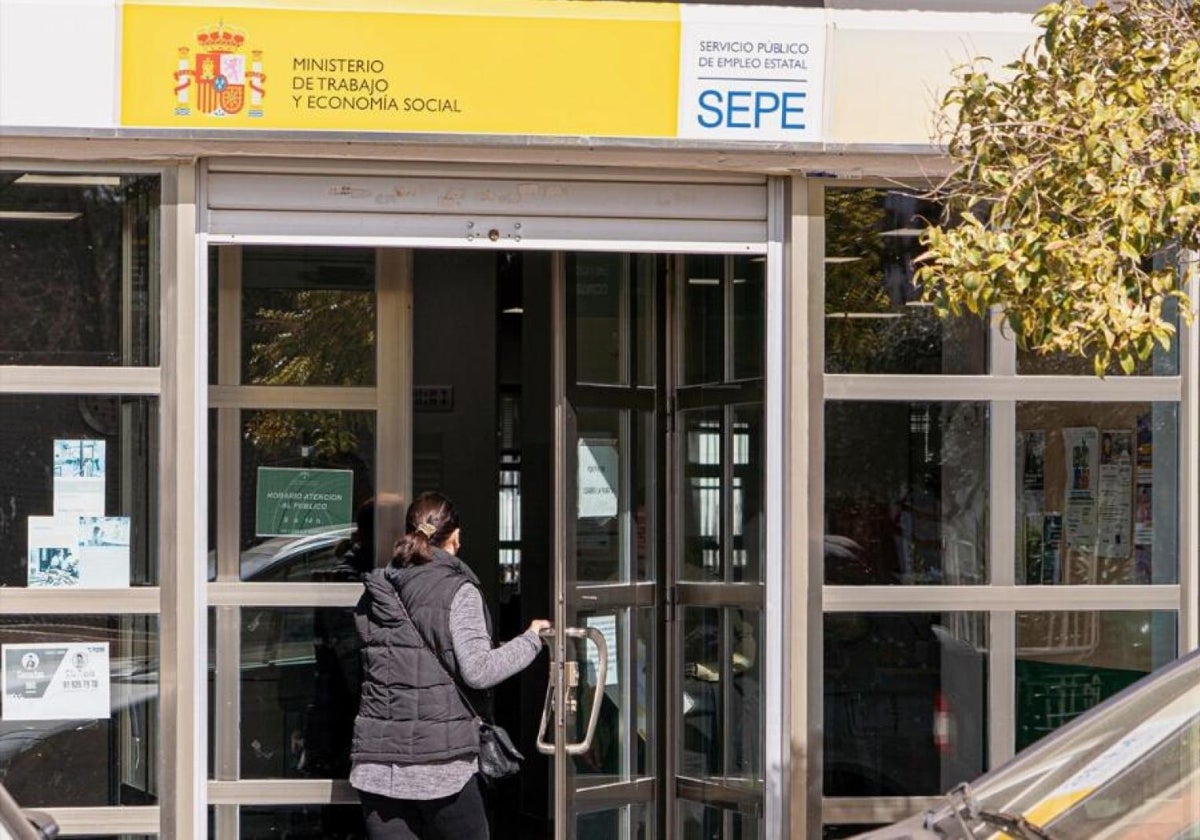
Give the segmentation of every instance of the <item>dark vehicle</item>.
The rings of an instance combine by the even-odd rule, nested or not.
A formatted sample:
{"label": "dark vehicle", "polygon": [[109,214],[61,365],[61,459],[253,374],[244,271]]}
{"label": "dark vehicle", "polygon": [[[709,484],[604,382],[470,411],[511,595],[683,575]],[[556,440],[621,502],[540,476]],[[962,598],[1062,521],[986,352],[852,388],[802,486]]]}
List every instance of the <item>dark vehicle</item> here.
{"label": "dark vehicle", "polygon": [[1028,840],[1194,840],[1200,839],[1200,652],[1193,652],[1124,690],[978,780],[952,789],[941,807],[859,837],[863,840],[982,840],[993,838]]}

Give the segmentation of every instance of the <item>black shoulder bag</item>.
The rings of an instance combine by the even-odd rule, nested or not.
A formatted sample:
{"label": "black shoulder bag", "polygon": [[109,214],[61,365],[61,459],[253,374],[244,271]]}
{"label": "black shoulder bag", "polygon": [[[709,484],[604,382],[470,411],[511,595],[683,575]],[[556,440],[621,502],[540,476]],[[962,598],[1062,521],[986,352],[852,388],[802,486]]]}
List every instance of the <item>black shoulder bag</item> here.
{"label": "black shoulder bag", "polygon": [[476,722],[479,728],[479,753],[478,758],[481,774],[490,779],[500,779],[516,774],[524,757],[516,748],[507,732],[500,726],[484,720],[475,710],[459,681],[448,669],[434,650],[428,645],[397,592],[396,596],[400,606],[422,645],[431,655],[454,685],[463,703]]}

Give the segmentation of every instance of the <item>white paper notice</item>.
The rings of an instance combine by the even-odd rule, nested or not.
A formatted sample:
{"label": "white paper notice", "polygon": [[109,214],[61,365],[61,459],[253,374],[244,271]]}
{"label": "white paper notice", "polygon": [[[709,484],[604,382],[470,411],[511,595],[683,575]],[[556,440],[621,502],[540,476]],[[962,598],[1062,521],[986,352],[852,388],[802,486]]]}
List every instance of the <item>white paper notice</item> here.
{"label": "white paper notice", "polygon": [[612,439],[583,438],[578,441],[578,518],[611,518],[618,514],[618,498],[616,492],[619,463],[617,443]]}
{"label": "white paper notice", "polygon": [[1102,433],[1100,440],[1097,555],[1104,558],[1119,559],[1129,559],[1132,547],[1131,534],[1134,460],[1133,445],[1134,436],[1131,430],[1107,430]]}
{"label": "white paper notice", "polygon": [[823,11],[773,8],[769,25],[755,21],[743,7],[682,6],[679,99],[677,134],[679,138],[803,142],[819,141],[822,135],[826,27]]}
{"label": "white paper notice", "polygon": [[[605,682],[606,687],[619,684],[620,675],[616,616],[610,615],[587,617],[586,622],[586,627],[598,629],[603,636],[607,645],[608,658]],[[590,640],[587,644],[587,660],[590,671],[589,678],[594,680],[594,675],[599,673],[599,651]]]}
{"label": "white paper notice", "polygon": [[102,516],[105,511],[105,495],[106,445],[104,440],[77,440],[55,439],[53,445],[53,509],[55,516],[91,515]]}
{"label": "white paper notice", "polygon": [[129,586],[130,550],[130,517],[95,517],[85,516],[77,518],[77,531],[79,566],[79,585],[84,587],[105,588],[124,588]]}
{"label": "white paper notice", "polygon": [[1099,433],[1095,427],[1063,428],[1066,481],[1066,493],[1063,528],[1066,547],[1073,549],[1095,549],[1097,536],[1096,486],[1099,458]]}
{"label": "white paper notice", "polygon": [[8,644],[0,645],[0,681],[5,685],[1,718],[6,721],[103,719],[111,716],[109,644],[105,643],[66,643]]}
{"label": "white paper notice", "polygon": [[27,583],[29,587],[63,587],[80,585],[80,574],[78,550],[77,518],[63,518],[39,516],[30,516],[27,521],[28,537],[28,560]]}

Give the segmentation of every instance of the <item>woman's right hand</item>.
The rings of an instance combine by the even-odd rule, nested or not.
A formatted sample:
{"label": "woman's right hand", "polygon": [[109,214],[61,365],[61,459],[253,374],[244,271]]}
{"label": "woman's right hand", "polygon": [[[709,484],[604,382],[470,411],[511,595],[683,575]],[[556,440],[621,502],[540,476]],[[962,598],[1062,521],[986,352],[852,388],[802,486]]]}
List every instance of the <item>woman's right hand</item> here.
{"label": "woman's right hand", "polygon": [[543,630],[549,630],[553,627],[550,621],[543,619],[534,619],[529,626],[528,631],[529,632],[540,635]]}

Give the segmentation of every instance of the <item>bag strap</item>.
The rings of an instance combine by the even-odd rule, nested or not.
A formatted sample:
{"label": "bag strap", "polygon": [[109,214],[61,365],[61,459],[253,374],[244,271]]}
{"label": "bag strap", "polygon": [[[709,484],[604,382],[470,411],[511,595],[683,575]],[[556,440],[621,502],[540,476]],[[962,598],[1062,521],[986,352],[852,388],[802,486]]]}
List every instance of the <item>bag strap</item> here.
{"label": "bag strap", "polygon": [[444,664],[436,652],[429,645],[412,617],[398,591],[393,586],[392,588],[400,608],[424,649],[431,655],[434,660],[453,684],[466,708],[475,720],[480,723],[485,723],[483,719],[476,711],[459,681]]}

